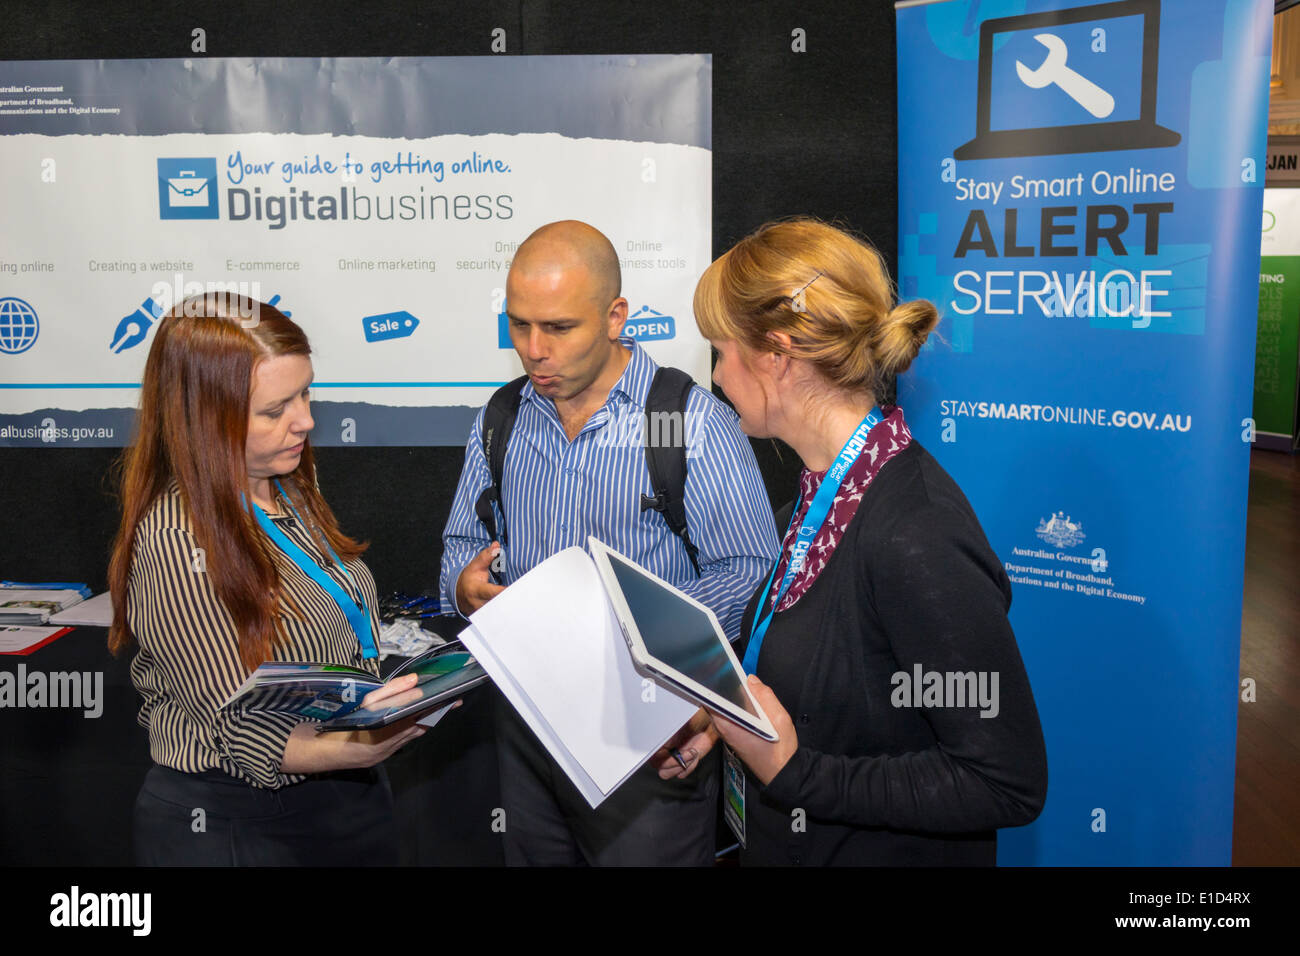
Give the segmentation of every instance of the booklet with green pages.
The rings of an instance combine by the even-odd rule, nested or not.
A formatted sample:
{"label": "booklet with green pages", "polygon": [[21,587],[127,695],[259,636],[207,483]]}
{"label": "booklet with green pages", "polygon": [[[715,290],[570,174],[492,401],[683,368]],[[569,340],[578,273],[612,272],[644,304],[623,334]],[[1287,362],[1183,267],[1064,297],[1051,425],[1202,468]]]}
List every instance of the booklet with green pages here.
{"label": "booklet with green pages", "polygon": [[[366,730],[379,728],[450,702],[488,680],[488,674],[457,640],[434,648],[408,660],[383,681],[366,671],[341,665],[300,662],[266,662],[259,666],[223,706],[227,708],[294,714],[308,721],[320,721],[320,731]],[[362,702],[367,694],[412,671],[420,675],[416,688],[421,697],[398,707],[362,708]]]}

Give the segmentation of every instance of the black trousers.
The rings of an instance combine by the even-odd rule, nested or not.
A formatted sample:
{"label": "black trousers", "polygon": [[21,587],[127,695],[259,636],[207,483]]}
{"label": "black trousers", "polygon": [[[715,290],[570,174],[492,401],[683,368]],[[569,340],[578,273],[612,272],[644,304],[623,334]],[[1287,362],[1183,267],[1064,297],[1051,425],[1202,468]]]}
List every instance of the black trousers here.
{"label": "black trousers", "polygon": [[686,780],[661,780],[652,764],[640,767],[594,810],[506,700],[497,701],[498,752],[504,819],[504,851],[507,865],[711,866],[714,861],[720,774],[719,748],[712,750]]}
{"label": "black trousers", "polygon": [[218,771],[191,774],[155,764],[146,776],[134,808],[133,847],[137,866],[348,866],[395,865],[399,860],[391,790],[383,767],[316,775],[301,783],[274,790],[256,788]]}

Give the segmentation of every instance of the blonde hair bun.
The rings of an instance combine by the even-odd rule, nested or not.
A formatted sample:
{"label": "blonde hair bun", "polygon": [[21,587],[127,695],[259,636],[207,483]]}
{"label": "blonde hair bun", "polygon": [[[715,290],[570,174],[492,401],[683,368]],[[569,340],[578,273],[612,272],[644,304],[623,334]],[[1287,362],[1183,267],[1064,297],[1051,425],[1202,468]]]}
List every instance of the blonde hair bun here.
{"label": "blonde hair bun", "polygon": [[880,337],[875,347],[876,358],[880,367],[894,376],[907,370],[939,322],[939,314],[934,305],[926,300],[914,300],[896,305],[884,320]]}
{"label": "blonde hair bun", "polygon": [[[879,253],[865,240],[813,218],[798,218],[765,225],[733,246],[707,269],[697,285],[693,304],[697,323],[705,338],[740,342],[758,352],[782,351],[812,364],[829,385],[842,391],[868,391],[880,402],[892,377],[908,368],[940,318],[934,305],[922,299],[894,306],[895,289]],[[791,347],[782,350],[771,338],[773,332],[788,334]]]}

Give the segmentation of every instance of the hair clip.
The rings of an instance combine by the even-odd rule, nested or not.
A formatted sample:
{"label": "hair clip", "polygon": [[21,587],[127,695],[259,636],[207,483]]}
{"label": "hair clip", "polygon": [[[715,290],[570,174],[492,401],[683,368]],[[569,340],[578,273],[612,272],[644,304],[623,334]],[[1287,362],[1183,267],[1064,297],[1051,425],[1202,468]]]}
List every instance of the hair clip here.
{"label": "hair clip", "polygon": [[822,271],[818,271],[816,275],[791,295],[790,298],[795,299],[800,295],[814,282],[824,274]]}

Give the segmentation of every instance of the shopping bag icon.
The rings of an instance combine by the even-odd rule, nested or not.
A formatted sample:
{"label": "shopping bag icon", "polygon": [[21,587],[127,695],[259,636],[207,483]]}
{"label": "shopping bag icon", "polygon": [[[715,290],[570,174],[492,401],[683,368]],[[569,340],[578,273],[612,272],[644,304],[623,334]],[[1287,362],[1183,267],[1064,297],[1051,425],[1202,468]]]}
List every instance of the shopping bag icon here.
{"label": "shopping bag icon", "polygon": [[157,163],[159,198],[160,219],[219,219],[216,181],[217,175],[215,158],[203,158],[158,158]]}
{"label": "shopping bag icon", "polygon": [[168,178],[169,188],[169,204],[174,207],[179,206],[206,206],[209,202],[207,192],[208,182],[207,178],[197,178],[197,172],[192,170],[182,170],[179,177]]}

